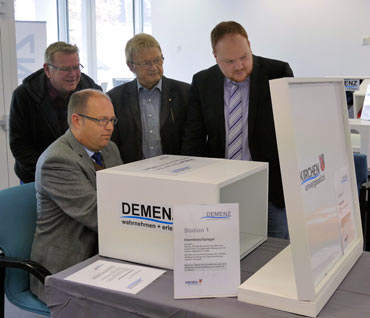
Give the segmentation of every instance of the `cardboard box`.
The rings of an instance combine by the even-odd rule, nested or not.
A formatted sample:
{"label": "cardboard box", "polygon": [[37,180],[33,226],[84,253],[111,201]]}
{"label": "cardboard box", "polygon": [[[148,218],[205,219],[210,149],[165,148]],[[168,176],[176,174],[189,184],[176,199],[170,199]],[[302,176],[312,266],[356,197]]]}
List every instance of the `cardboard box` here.
{"label": "cardboard box", "polygon": [[99,255],[155,266],[167,268],[173,268],[173,243],[171,207],[175,204],[200,204],[239,203],[240,215],[240,240],[241,258],[250,252],[267,239],[268,163],[166,155],[156,157],[99,171],[97,175],[99,249]]}

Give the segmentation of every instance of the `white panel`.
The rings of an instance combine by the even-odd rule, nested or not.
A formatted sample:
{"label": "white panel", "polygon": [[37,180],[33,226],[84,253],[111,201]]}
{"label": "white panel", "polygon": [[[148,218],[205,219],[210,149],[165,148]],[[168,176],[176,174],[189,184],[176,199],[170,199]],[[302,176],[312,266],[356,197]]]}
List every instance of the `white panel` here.
{"label": "white panel", "polygon": [[[290,238],[290,247],[279,254],[264,267],[239,287],[239,300],[310,316],[316,316],[336,289],[362,252],[363,242],[357,189],[343,81],[338,79],[300,78],[284,78],[270,81],[271,94],[288,222]],[[283,280],[289,281],[291,284],[282,284]]]}

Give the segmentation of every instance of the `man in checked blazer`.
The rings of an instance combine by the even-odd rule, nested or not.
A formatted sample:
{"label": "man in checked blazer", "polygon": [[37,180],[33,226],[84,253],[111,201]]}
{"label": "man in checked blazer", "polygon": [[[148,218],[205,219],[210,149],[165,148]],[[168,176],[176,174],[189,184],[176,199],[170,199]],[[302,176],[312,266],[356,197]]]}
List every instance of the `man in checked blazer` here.
{"label": "man in checked blazer", "polygon": [[150,35],[142,33],[135,36],[127,42],[125,50],[127,65],[136,76],[135,80],[121,85],[114,88],[107,93],[111,97],[117,117],[119,121],[112,138],[119,148],[122,159],[125,163],[152,157],[162,154],[180,154],[184,123],[190,85],[186,83],[167,78],[163,74],[163,63],[164,59],[159,43]]}
{"label": "man in checked blazer", "polygon": [[[122,164],[117,146],[110,139],[114,126],[117,121],[112,105],[108,96],[98,90],[86,89],[73,94],[68,105],[68,117],[69,129],[43,152],[38,161],[36,167],[37,224],[31,254],[31,259],[40,263],[52,273],[58,272],[84,260],[98,253],[97,218],[96,170],[107,168]],[[36,279],[31,276],[31,290],[41,300],[45,302],[45,295],[44,286]]]}
{"label": "man in checked blazer", "polygon": [[293,73],[288,63],[253,55],[246,31],[240,24],[232,21],[218,23],[211,33],[211,40],[213,52],[217,64],[194,75],[191,87],[185,131],[182,150],[183,154],[190,155],[234,159],[228,155],[234,150],[232,143],[235,139],[229,137],[230,131],[229,126],[234,127],[234,122],[230,123],[231,111],[230,107],[233,94],[233,86],[238,86],[241,93],[241,120],[242,124],[241,137],[242,141],[238,150],[239,160],[248,160],[269,162],[269,194],[268,235],[283,238],[288,238],[288,232],[276,138],[269,85],[269,80],[284,77],[292,77]]}

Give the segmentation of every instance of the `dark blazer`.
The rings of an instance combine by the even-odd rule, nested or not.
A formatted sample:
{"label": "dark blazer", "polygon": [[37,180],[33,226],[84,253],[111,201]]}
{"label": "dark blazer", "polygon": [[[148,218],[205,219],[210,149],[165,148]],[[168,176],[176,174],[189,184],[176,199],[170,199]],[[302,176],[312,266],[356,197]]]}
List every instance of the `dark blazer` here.
{"label": "dark blazer", "polygon": [[[10,110],[9,127],[9,138],[10,148],[15,159],[15,172],[20,179],[24,182],[33,182],[35,179],[35,172],[37,160],[41,154],[48,146],[66,131],[60,128],[54,104],[55,100],[49,95],[48,80],[42,68],[23,80],[23,83],[15,89],[13,93]],[[88,88],[102,90],[92,79],[81,72],[80,82],[77,86],[76,91]],[[65,120],[66,128],[68,126]]]}
{"label": "dark blazer", "polygon": [[[38,215],[34,239],[31,254],[31,259],[40,263],[53,274],[80,262],[98,253],[97,215],[96,171],[93,162],[84,148],[75,138],[69,129],[66,133],[48,147],[38,160],[36,171],[36,181],[37,211]],[[101,151],[105,166],[107,168],[122,164],[118,150],[115,143],[111,142]],[[45,302],[44,286],[35,278],[31,276],[31,291]]]}
{"label": "dark blazer", "polygon": [[[278,154],[269,84],[269,80],[284,77],[292,77],[293,73],[288,63],[256,56],[253,56],[253,69],[250,81],[250,94],[248,120],[248,137],[250,150],[253,161],[269,162],[269,199],[278,207],[285,207],[284,201]],[[224,106],[224,76],[217,64],[215,66],[194,75],[191,87],[185,131],[182,148],[182,153],[188,155],[225,158],[225,129]]]}
{"label": "dark blazer", "polygon": [[[121,157],[124,163],[140,160],[144,159],[142,149],[142,128],[140,108],[138,94],[137,81],[136,79],[130,82],[120,85],[114,88],[107,93],[111,98],[115,111],[116,116],[119,120],[112,135],[112,139],[117,145],[120,151]],[[162,76],[162,86],[160,116],[160,131],[162,150],[163,154],[180,154],[183,131],[186,112],[186,107],[189,95],[190,85],[186,83],[167,78]]]}

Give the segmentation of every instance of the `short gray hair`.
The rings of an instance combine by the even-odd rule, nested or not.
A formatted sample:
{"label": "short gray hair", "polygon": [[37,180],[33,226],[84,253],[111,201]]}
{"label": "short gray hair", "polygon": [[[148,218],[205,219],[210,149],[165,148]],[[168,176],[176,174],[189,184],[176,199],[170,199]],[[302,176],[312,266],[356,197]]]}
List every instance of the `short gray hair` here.
{"label": "short gray hair", "polygon": [[45,51],[44,56],[44,63],[48,64],[52,64],[54,61],[54,57],[57,52],[61,52],[67,54],[72,54],[76,53],[77,54],[79,53],[79,49],[76,45],[72,45],[62,41],[58,41],[49,45]]}
{"label": "short gray hair", "polygon": [[142,49],[151,48],[158,48],[162,55],[162,51],[160,46],[157,40],[152,36],[148,34],[142,33],[136,35],[128,41],[125,48],[126,62],[128,63],[132,63],[133,59],[133,57],[136,53]]}
{"label": "short gray hair", "polygon": [[68,123],[70,127],[71,125],[72,114],[77,113],[83,113],[85,112],[88,105],[88,102],[90,98],[95,97],[101,97],[105,98],[110,102],[112,101],[111,100],[109,96],[99,90],[93,89],[85,89],[76,92],[72,94],[68,104]]}

